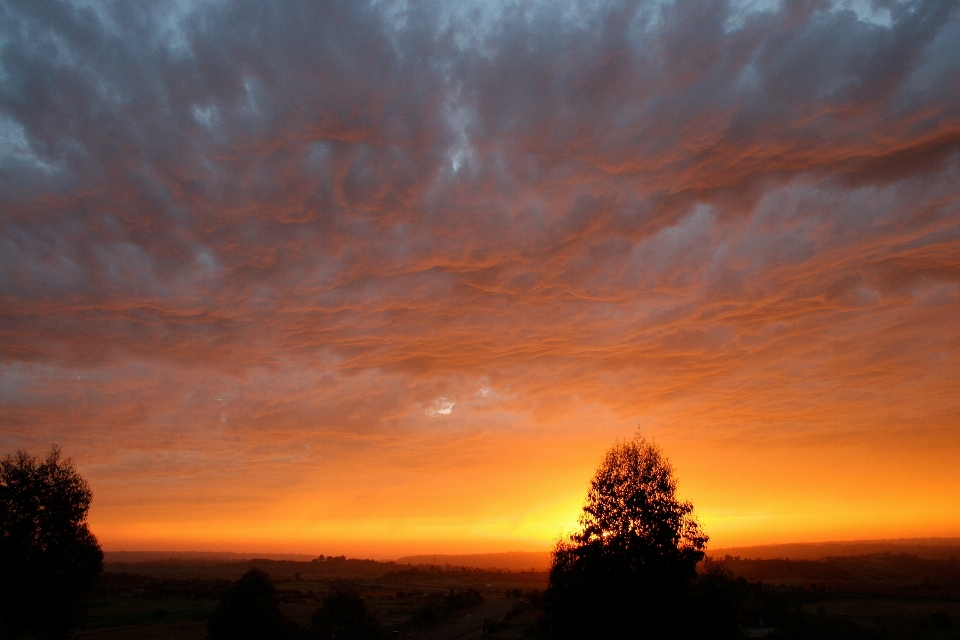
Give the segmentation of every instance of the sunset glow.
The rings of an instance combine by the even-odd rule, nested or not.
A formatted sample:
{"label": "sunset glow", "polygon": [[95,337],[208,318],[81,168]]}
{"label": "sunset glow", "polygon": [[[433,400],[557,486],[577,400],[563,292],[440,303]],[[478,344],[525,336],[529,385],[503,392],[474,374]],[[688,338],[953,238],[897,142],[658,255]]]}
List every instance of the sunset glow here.
{"label": "sunset glow", "polygon": [[392,558],[407,554],[543,550],[575,525],[588,482],[608,446],[639,431],[662,448],[715,547],[783,542],[960,535],[960,5],[943,1],[732,2],[333,2],[252,0],[144,2],[0,2],[0,455],[21,448],[38,455],[57,443],[94,490],[89,523],[105,549],[272,551]]}

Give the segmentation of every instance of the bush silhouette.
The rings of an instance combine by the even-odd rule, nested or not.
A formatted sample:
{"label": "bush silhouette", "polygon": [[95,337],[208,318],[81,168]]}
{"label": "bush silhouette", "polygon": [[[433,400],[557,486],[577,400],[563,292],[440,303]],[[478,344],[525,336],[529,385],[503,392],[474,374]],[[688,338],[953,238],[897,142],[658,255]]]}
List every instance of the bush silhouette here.
{"label": "bush silhouette", "polygon": [[246,572],[226,593],[208,624],[208,640],[276,640],[285,637],[287,630],[279,606],[279,599],[268,574],[255,568]]}
{"label": "bush silhouette", "polygon": [[[549,633],[556,638],[604,638],[612,640],[631,638],[723,637],[736,634],[736,614],[723,616],[721,628],[702,624],[704,610],[702,598],[693,598],[691,587],[708,538],[692,514],[693,504],[677,500],[673,470],[659,448],[638,436],[632,440],[616,444],[608,452],[592,480],[580,520],[581,530],[556,544],[548,589],[545,595]],[[703,635],[705,625],[710,635]]]}
{"label": "bush silhouette", "polygon": [[103,555],[96,538],[88,529],[86,518],[92,497],[89,486],[79,475],[69,459],[60,460],[60,449],[54,446],[44,460],[32,457],[22,451],[6,456],[0,463],[0,638],[38,637],[43,638],[65,638],[80,621],[84,612],[81,599],[102,573]]}
{"label": "bush silhouette", "polygon": [[374,640],[382,636],[378,623],[368,611],[362,598],[351,584],[344,582],[339,582],[334,584],[331,592],[324,597],[321,607],[315,612],[311,620],[310,637],[325,640]]}

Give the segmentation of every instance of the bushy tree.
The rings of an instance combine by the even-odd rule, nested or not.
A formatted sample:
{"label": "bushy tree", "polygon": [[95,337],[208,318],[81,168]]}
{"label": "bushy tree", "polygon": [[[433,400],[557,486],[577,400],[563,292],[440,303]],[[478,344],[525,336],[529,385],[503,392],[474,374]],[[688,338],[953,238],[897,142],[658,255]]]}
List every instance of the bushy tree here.
{"label": "bushy tree", "polygon": [[321,606],[314,614],[311,621],[310,637],[320,640],[375,640],[383,636],[375,618],[369,613],[361,596],[352,585],[346,582],[337,582],[323,600]]}
{"label": "bushy tree", "polygon": [[288,634],[288,628],[285,624],[279,606],[279,598],[268,574],[253,567],[243,575],[227,592],[215,611],[208,624],[208,640],[280,640]]}
{"label": "bushy tree", "polygon": [[53,447],[45,459],[34,458],[22,451],[6,456],[0,463],[0,638],[36,637],[45,638],[64,638],[79,623],[84,612],[81,600],[102,573],[103,554],[95,536],[89,531],[86,519],[92,496],[89,485],[80,477],[70,459],[61,459],[59,448]]}
{"label": "bushy tree", "polygon": [[553,636],[559,638],[650,638],[685,637],[694,633],[692,621],[698,618],[690,588],[708,540],[694,517],[692,504],[676,498],[676,483],[671,466],[659,448],[638,435],[632,440],[616,444],[609,450],[591,482],[580,520],[581,529],[556,545],[546,599]]}

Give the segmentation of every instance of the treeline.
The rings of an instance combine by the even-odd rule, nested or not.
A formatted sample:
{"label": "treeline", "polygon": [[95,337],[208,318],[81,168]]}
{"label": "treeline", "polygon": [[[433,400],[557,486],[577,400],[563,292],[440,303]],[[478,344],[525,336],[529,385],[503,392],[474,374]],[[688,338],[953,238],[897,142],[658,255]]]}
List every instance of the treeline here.
{"label": "treeline", "polygon": [[295,579],[324,580],[339,578],[356,580],[396,578],[429,575],[470,574],[475,575],[509,573],[499,569],[494,570],[463,566],[428,564],[412,565],[402,563],[350,558],[343,556],[322,556],[311,561],[278,560],[257,558],[227,562],[222,562],[193,558],[186,559],[168,558],[143,561],[116,561],[104,563],[104,571],[113,574],[132,574],[171,579],[234,580],[250,569],[257,568],[270,574],[276,582]]}
{"label": "treeline", "polygon": [[293,579],[298,575],[316,579],[332,578],[361,579],[377,578],[392,571],[408,570],[412,567],[391,562],[349,558],[342,556],[321,556],[310,561],[301,561],[255,558],[248,560],[221,562],[192,558],[184,559],[172,558],[130,562],[108,562],[103,566],[107,572],[136,574],[170,578],[223,579],[235,580],[249,569],[258,568],[279,579]]}

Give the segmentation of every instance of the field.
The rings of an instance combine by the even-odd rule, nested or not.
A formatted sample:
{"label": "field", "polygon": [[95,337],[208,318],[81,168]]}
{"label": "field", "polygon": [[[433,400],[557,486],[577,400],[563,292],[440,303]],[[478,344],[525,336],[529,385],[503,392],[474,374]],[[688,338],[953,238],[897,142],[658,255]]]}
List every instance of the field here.
{"label": "field", "polygon": [[763,585],[761,597],[755,597],[746,606],[758,608],[761,600],[766,601],[770,614],[796,637],[849,638],[921,639],[936,636],[946,637],[960,629],[960,562],[956,557],[933,559],[902,553],[881,553],[846,557],[831,557],[818,560],[748,559],[726,556],[720,561],[733,575],[752,585],[756,594],[758,585]]}
{"label": "field", "polygon": [[[348,580],[360,591],[368,607],[387,632],[397,631],[402,636],[418,635],[445,625],[477,609],[472,591],[484,599],[503,598],[507,591],[523,594],[544,588],[548,578],[546,572],[509,572],[447,567],[402,565],[364,560],[350,560],[340,557],[311,562],[260,560],[211,564],[196,560],[172,560],[148,562],[108,563],[104,577],[91,600],[86,627],[79,635],[87,640],[119,640],[141,638],[203,639],[207,622],[229,585],[254,566],[270,574],[281,600],[284,616],[305,627],[322,597],[336,581]],[[520,603],[516,608],[519,619],[532,619],[531,612]],[[498,636],[507,637],[505,625]]]}
{"label": "field", "polygon": [[[213,561],[196,558],[111,563],[90,603],[87,625],[79,636],[89,640],[113,640],[163,638],[201,640],[205,635],[205,625],[230,584],[253,566],[271,574],[286,617],[305,627],[321,599],[336,581],[349,580],[360,592],[385,631],[411,638],[446,626],[477,610],[476,594],[487,600],[511,597],[510,613],[495,627],[492,638],[534,637],[542,606],[537,596],[548,585],[546,571],[511,571],[430,565],[413,565],[338,557],[309,561],[281,560]],[[954,557],[922,558],[909,554],[884,553],[814,560],[750,559],[728,556],[715,560],[734,578],[742,600],[742,623],[745,628],[779,628],[784,638],[833,638],[907,640],[946,637],[960,629],[960,562]],[[433,632],[426,638],[443,637],[443,632]]]}

